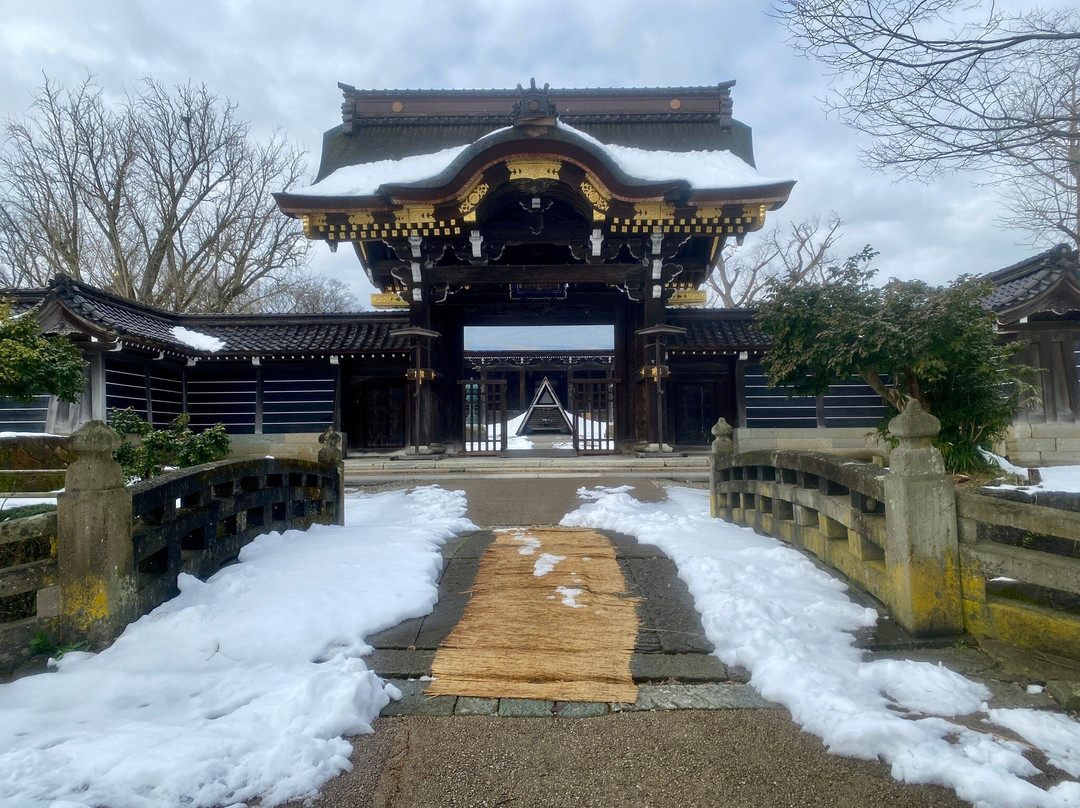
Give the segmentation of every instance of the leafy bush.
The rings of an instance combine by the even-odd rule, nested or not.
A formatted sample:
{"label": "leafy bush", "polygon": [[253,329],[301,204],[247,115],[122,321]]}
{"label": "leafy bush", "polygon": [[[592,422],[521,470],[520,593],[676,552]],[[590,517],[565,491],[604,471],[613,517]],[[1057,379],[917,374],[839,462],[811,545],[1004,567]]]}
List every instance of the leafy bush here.
{"label": "leafy bush", "polygon": [[41,334],[33,310],[18,316],[13,315],[11,301],[0,301],[0,396],[26,403],[38,394],[51,394],[67,402],[77,402],[85,386],[84,372],[87,365],[80,350],[65,336],[49,337]]}
{"label": "leafy bush", "polygon": [[[185,413],[180,415],[165,429],[156,430],[130,407],[124,410],[113,410],[109,417],[109,426],[126,439],[113,456],[121,465],[128,480],[149,479],[161,473],[166,466],[184,468],[221,459],[229,453],[230,443],[223,424],[219,423],[196,434],[189,428],[190,416]],[[127,435],[136,435],[140,439],[134,443],[126,440]]]}
{"label": "leafy bush", "polygon": [[1034,391],[1028,380],[1033,371],[1012,361],[1019,345],[998,340],[995,314],[981,305],[990,288],[987,282],[965,276],[942,288],[920,282],[891,280],[881,287],[872,285],[875,271],[868,266],[877,254],[869,246],[842,266],[829,268],[822,283],[800,283],[796,277],[773,282],[769,299],[758,309],[758,325],[775,343],[762,363],[771,386],[786,386],[793,395],[818,395],[851,376],[859,376],[888,404],[890,420],[913,398],[940,420],[941,430],[935,441],[949,470],[957,473],[982,468],[987,464],[978,449],[988,449],[1003,436],[1019,406],[1020,396]]}

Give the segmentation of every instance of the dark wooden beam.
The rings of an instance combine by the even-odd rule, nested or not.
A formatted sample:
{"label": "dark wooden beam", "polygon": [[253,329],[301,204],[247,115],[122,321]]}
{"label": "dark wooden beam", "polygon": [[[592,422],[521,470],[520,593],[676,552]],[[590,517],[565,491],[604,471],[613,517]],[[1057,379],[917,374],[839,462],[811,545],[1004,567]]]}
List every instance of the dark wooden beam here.
{"label": "dark wooden beam", "polygon": [[614,264],[610,265],[533,265],[457,266],[433,267],[425,272],[429,280],[463,284],[488,283],[616,283],[647,272],[647,268],[639,265]]}

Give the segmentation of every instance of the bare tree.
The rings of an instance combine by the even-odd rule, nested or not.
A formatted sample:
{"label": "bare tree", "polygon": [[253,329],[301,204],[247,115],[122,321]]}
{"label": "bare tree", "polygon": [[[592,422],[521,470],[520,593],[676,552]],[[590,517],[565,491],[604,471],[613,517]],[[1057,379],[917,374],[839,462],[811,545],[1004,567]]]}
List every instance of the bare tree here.
{"label": "bare tree", "polygon": [[279,213],[270,192],[290,188],[305,175],[302,152],[278,133],[262,144],[251,137],[248,124],[237,119],[235,103],[218,98],[204,86],[189,84],[170,89],[149,78],[112,106],[91,79],[68,91],[46,80],[27,115],[6,122],[6,146],[0,154],[0,268],[5,283],[42,285],[58,271],[145,303],[180,311],[228,311],[245,307],[256,284],[297,277],[306,266],[309,244],[296,224]]}
{"label": "bare tree", "polygon": [[1077,68],[1080,58],[1080,15],[1074,9],[1050,11],[1035,7],[1023,13],[1005,13],[995,4],[980,4],[962,0],[778,0],[777,12],[792,34],[796,49],[821,61],[832,73],[834,90],[826,104],[849,124],[875,137],[875,145],[866,153],[870,164],[913,177],[929,177],[943,170],[987,170],[1012,205],[1005,221],[1030,232],[1033,243],[1077,238],[1077,176],[1080,171],[1080,143],[1078,139]]}
{"label": "bare tree", "polygon": [[785,226],[777,226],[763,233],[746,252],[731,246],[724,249],[707,280],[707,285],[711,304],[729,308],[739,308],[751,306],[760,299],[771,279],[778,277],[791,277],[801,281],[819,282],[824,278],[824,270],[835,260],[830,251],[841,235],[842,221],[833,212],[824,222],[818,217]]}
{"label": "bare tree", "polygon": [[246,309],[255,312],[267,312],[287,314],[343,312],[358,311],[361,306],[343,282],[330,278],[315,276],[307,272],[299,272],[290,277],[263,282],[252,288]]}

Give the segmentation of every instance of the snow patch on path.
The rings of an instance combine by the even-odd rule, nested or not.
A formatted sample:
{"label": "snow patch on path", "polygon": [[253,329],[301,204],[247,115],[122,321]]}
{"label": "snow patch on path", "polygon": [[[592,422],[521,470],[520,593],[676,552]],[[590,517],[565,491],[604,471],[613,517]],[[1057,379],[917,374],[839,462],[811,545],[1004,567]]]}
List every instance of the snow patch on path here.
{"label": "snow patch on path", "polygon": [[547,553],[543,553],[537,560],[534,565],[533,574],[536,578],[545,576],[554,570],[555,566],[561,561],[565,560],[567,556],[560,556]]}
{"label": "snow patch on path", "polygon": [[[1080,784],[1067,782],[1046,790],[1020,778],[1037,773],[1019,744],[965,727],[941,717],[986,710],[982,686],[930,663],[874,661],[865,663],[853,643],[853,632],[876,622],[876,612],[853,603],[844,593],[846,586],[822,571],[801,554],[778,541],[708,516],[707,492],[669,487],[664,503],[640,503],[622,489],[579,490],[587,503],[563,518],[562,525],[608,529],[635,536],[642,543],[656,544],[673,560],[690,591],[715,654],[728,665],[742,665],[751,671],[751,683],[763,697],[787,706],[797,724],[821,738],[831,753],[863,759],[880,759],[890,764],[894,778],[905,782],[937,784],[953,788],[960,797],[984,808],[1074,808],[1080,805]],[[1060,751],[1066,741],[1047,741],[1046,737],[1065,738],[1056,728],[1026,727],[1028,741]]]}
{"label": "snow patch on path", "polygon": [[215,806],[261,799],[264,806],[309,794],[350,766],[351,746],[342,736],[371,731],[370,722],[398,691],[378,678],[360,658],[371,650],[364,638],[407,619],[428,614],[437,600],[437,576],[443,563],[439,548],[454,533],[477,529],[465,517],[465,494],[431,487],[347,498],[347,527],[326,526],[261,536],[241,551],[239,561],[203,582],[190,575],[180,575],[180,594],[133,624],[111,647],[97,654],[68,654],[58,664],[58,672],[29,677],[0,687],[0,804],[32,808],[63,800],[67,806]]}
{"label": "snow patch on path", "polygon": [[585,604],[580,604],[576,602],[576,597],[582,594],[583,590],[579,588],[574,588],[563,586],[557,586],[556,590],[562,597],[562,604],[572,608],[585,608]]}

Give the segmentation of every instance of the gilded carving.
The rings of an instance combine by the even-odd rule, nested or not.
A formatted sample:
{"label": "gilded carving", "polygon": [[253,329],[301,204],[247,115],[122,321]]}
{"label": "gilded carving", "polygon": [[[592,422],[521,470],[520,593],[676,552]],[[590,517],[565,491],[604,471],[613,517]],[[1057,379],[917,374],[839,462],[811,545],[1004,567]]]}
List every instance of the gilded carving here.
{"label": "gilded carving", "polygon": [[396,224],[399,228],[406,228],[420,226],[433,226],[435,221],[434,218],[434,206],[408,206],[394,212]]}
{"label": "gilded carving", "polygon": [[353,227],[370,225],[374,223],[374,215],[370,212],[359,212],[348,215],[348,223]]}
{"label": "gilded carving", "polygon": [[580,188],[585,197],[594,208],[600,211],[607,211],[609,208],[609,198],[604,195],[590,181],[586,180],[580,184]]}
{"label": "gilded carving", "polygon": [[372,293],[370,297],[372,308],[408,308],[408,305],[398,292],[389,292],[387,293]]}
{"label": "gilded carving", "polygon": [[682,289],[674,291],[668,302],[668,306],[704,306],[707,301],[707,293],[703,290]]}
{"label": "gilded carving", "polygon": [[302,216],[303,231],[306,237],[311,238],[315,238],[319,236],[318,229],[327,227],[327,218],[325,214],[306,214]]}
{"label": "gilded carving", "polygon": [[694,215],[696,220],[705,220],[722,219],[724,215],[722,207],[714,206],[700,206],[696,211]]}
{"label": "gilded carving", "polygon": [[489,184],[485,182],[478,182],[467,192],[460,198],[459,212],[466,215],[474,211],[477,206],[487,193],[489,189]]}
{"label": "gilded carving", "polygon": [[669,220],[674,218],[674,207],[668,203],[660,202],[653,203],[639,203],[635,205],[634,221],[649,220]]}
{"label": "gilded carving", "polygon": [[558,180],[562,164],[560,160],[542,159],[522,159],[508,161],[507,165],[510,180]]}

